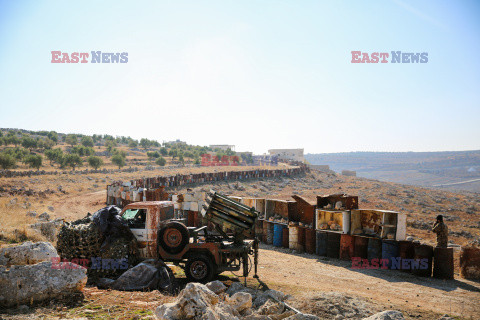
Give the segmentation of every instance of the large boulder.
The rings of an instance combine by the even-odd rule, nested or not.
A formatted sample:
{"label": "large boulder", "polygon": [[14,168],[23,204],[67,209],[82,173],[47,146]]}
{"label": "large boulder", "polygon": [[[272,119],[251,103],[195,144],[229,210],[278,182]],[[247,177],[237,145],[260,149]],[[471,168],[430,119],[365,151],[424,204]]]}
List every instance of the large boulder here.
{"label": "large boulder", "polygon": [[59,264],[53,264],[47,261],[31,265],[12,266],[9,270],[4,266],[0,266],[0,306],[7,307],[22,304],[29,304],[32,302],[38,302],[58,297],[63,297],[81,292],[87,281],[86,269],[73,263],[66,262],[61,264],[62,269],[58,269]]}
{"label": "large boulder", "polygon": [[403,315],[400,311],[388,310],[373,315],[367,318],[362,319],[365,320],[404,320],[404,316]]}
{"label": "large boulder", "polygon": [[53,258],[60,258],[56,250],[51,243],[47,242],[39,242],[35,243],[31,242],[26,242],[21,245],[0,249],[0,265],[6,266],[8,267],[12,265],[29,265],[34,264],[45,261],[50,261],[51,263]]}

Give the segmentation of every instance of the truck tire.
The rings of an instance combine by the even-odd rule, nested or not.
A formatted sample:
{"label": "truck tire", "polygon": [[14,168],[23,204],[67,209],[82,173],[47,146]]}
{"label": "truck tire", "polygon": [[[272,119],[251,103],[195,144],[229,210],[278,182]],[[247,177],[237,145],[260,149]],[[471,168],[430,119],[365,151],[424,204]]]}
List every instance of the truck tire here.
{"label": "truck tire", "polygon": [[187,278],[190,282],[199,282],[203,283],[208,282],[213,278],[214,274],[214,266],[211,260],[208,256],[204,255],[195,255],[190,257],[187,261],[185,268],[185,274]]}
{"label": "truck tire", "polygon": [[167,224],[161,228],[158,234],[158,239],[157,243],[162,249],[171,254],[175,254],[181,252],[189,242],[189,233],[187,227],[183,224],[179,222],[173,221]]}

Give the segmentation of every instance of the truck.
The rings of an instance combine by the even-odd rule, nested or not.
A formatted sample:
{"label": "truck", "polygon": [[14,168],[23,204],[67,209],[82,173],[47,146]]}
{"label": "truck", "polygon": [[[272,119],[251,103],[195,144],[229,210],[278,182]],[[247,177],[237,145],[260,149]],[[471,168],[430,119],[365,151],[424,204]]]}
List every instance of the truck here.
{"label": "truck", "polygon": [[[207,282],[220,273],[227,271],[238,271],[243,268],[241,276],[246,278],[253,267],[257,278],[258,252],[258,242],[255,232],[255,222],[259,214],[256,210],[211,190],[207,195],[206,202],[200,212],[204,219],[209,224],[199,227],[187,227],[184,219],[175,215],[174,202],[170,201],[148,201],[131,203],[124,207],[120,214],[122,218],[128,225],[136,240],[139,259],[161,259],[165,262],[182,267],[188,280],[198,282]],[[253,264],[250,260],[253,255]]]}

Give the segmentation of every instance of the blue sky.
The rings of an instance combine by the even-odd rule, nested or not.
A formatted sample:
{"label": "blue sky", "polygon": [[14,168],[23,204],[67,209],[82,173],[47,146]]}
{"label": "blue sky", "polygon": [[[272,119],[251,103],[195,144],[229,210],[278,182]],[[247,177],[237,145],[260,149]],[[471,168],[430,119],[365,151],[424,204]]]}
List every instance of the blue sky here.
{"label": "blue sky", "polygon": [[[194,144],[235,144],[237,151],[248,150],[263,154],[270,148],[304,147],[307,153],[358,151],[427,151],[480,149],[480,3],[475,1],[221,1],[0,1],[0,127],[9,127],[90,134],[103,133],[169,141],[178,138]],[[364,52],[428,52],[429,61],[425,64],[351,64],[351,53],[354,49]],[[128,64],[51,64],[51,53],[54,49],[64,52],[128,52]]]}

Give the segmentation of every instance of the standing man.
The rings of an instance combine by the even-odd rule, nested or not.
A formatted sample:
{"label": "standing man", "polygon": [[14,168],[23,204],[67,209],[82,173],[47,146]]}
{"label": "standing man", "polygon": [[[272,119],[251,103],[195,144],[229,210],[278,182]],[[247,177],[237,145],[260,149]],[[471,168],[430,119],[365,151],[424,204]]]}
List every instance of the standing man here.
{"label": "standing man", "polygon": [[436,221],[433,227],[432,231],[437,234],[437,247],[444,247],[446,248],[448,244],[448,229],[446,225],[444,224],[442,215],[438,215],[436,219]]}

